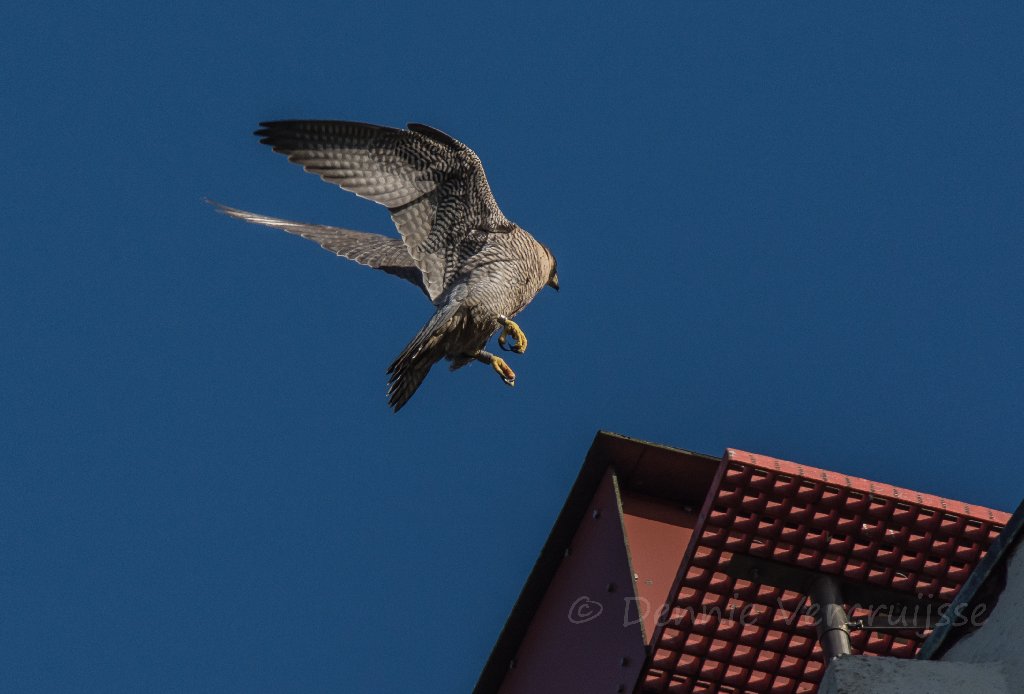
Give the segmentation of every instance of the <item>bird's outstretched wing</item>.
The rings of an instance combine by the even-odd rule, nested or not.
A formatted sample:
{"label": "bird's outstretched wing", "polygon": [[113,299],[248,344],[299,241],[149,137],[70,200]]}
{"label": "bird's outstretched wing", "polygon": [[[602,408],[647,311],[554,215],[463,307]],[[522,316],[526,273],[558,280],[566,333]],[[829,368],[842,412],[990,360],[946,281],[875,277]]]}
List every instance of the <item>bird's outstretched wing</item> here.
{"label": "bird's outstretched wing", "polygon": [[256,133],[261,141],[325,180],[388,208],[409,255],[422,274],[423,285],[432,302],[441,295],[456,275],[461,264],[481,242],[481,236],[488,233],[510,231],[513,227],[501,213],[492,195],[479,159],[468,147],[447,135],[427,126],[410,124],[408,130],[347,121],[277,121],[263,123]]}
{"label": "bird's outstretched wing", "polygon": [[326,226],[289,221],[233,208],[208,200],[220,212],[238,219],[279,229],[316,242],[325,249],[361,264],[397,276],[410,282],[426,293],[422,280],[422,274],[410,256],[403,242],[399,239],[376,234]]}

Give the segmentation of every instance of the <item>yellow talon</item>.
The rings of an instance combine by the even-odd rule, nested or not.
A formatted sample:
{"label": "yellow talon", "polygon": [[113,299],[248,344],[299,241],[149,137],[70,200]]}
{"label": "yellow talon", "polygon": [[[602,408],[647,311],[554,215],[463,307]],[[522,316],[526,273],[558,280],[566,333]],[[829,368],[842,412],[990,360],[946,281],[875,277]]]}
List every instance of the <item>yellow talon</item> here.
{"label": "yellow talon", "polygon": [[514,386],[516,376],[514,372],[502,358],[494,356],[491,362],[493,368],[507,385]]}
{"label": "yellow talon", "polygon": [[510,349],[514,352],[521,354],[525,352],[527,347],[528,342],[524,333],[518,325],[513,321],[503,317],[499,317],[499,321],[502,325],[503,329],[498,339],[499,344],[504,350],[507,340],[510,335],[514,342]]}

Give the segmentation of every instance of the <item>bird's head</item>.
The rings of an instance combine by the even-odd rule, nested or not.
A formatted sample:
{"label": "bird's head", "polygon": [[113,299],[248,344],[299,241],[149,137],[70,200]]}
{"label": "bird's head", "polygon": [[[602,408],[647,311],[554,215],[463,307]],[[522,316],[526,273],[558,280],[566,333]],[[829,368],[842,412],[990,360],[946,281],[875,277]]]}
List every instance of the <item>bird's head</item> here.
{"label": "bird's head", "polygon": [[545,286],[551,287],[557,291],[559,290],[559,283],[557,269],[557,262],[549,248],[543,246],[545,252],[548,260],[549,270],[549,275]]}

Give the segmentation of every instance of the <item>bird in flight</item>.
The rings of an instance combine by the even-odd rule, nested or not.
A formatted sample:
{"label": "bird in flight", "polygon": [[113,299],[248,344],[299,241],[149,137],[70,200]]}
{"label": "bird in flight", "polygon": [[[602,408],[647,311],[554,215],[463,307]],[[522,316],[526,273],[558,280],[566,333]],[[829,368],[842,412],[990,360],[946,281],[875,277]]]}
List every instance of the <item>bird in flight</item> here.
{"label": "bird in flight", "polygon": [[454,371],[476,360],[490,365],[507,385],[514,386],[516,375],[503,358],[484,350],[489,338],[500,329],[499,346],[505,351],[524,353],[528,339],[513,319],[545,285],[559,289],[556,262],[550,250],[502,214],[490,190],[480,159],[467,145],[432,127],[411,123],[404,129],[347,121],[291,120],[264,122],[256,133],[260,141],[324,180],[388,208],[400,238],[340,228],[283,220],[216,204],[218,211],[242,220],[277,228],[313,241],[333,253],[406,280],[421,289],[434,305],[435,312],[388,368],[387,397],[395,413],[409,401],[433,365],[444,357]]}

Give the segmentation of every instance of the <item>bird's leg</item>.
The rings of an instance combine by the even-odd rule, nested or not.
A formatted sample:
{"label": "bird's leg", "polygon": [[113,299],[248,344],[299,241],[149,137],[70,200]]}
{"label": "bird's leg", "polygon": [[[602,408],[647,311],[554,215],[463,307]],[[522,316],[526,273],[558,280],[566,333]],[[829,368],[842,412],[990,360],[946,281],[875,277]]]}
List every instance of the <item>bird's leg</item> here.
{"label": "bird's leg", "polygon": [[516,376],[514,372],[503,359],[497,356],[483,350],[479,350],[474,356],[474,358],[484,363],[489,364],[508,386],[514,386]]}
{"label": "bird's leg", "polygon": [[[506,351],[512,351],[520,354],[525,352],[527,347],[527,338],[521,329],[515,322],[503,315],[499,315],[496,320],[504,328],[498,339],[499,347]],[[510,347],[506,347],[506,342],[509,336],[515,341]]]}

